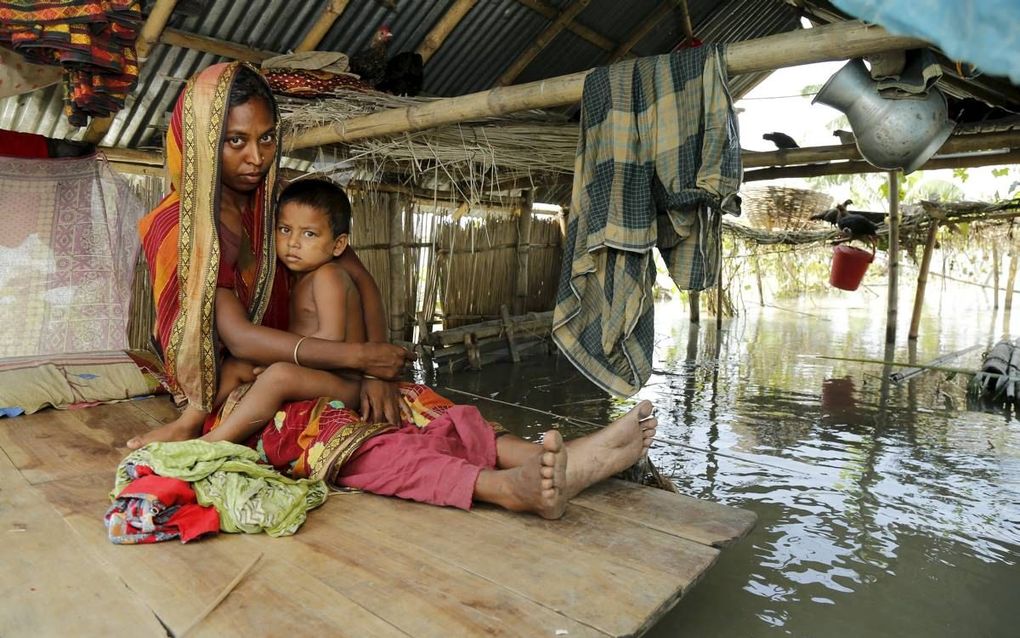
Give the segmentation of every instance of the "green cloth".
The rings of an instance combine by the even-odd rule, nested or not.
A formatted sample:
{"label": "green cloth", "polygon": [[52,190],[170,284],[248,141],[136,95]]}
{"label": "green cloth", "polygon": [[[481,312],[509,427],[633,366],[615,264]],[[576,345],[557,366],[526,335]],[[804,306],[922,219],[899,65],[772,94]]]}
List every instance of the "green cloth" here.
{"label": "green cloth", "polygon": [[306,519],[307,512],[323,503],[329,493],[323,480],[293,479],[284,476],[269,466],[258,463],[260,455],[251,448],[228,442],[210,442],[197,440],[152,443],[129,454],[118,465],[112,499],[132,481],[132,466],[141,465],[148,466],[158,475],[191,482],[199,504],[216,508],[220,516],[220,529],[225,532],[266,533],[274,537],[294,534]]}

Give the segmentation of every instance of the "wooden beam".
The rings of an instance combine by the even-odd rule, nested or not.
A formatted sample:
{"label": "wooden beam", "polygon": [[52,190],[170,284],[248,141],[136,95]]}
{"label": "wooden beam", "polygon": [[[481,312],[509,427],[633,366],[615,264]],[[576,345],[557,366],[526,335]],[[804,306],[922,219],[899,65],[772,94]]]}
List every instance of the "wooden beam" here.
{"label": "wooden beam", "polygon": [[[605,36],[583,25],[571,21],[565,26],[568,30],[594,45],[606,51],[613,51],[618,47],[617,43]],[[542,15],[550,20],[554,20],[560,15],[560,11],[554,7],[541,0],[515,0],[520,4]]]}
{"label": "wooden beam", "polygon": [[235,60],[241,60],[259,64],[266,59],[279,55],[279,53],[255,49],[234,43],[205,36],[198,35],[171,28],[166,28],[159,39],[161,43],[186,48]]}
{"label": "wooden beam", "polygon": [[578,15],[590,4],[591,0],[576,0],[565,10],[538,36],[533,44],[511,64],[495,83],[502,86],[511,84],[550,42],[565,29],[567,24],[572,21]]}
{"label": "wooden beam", "polygon": [[440,47],[453,30],[476,4],[478,0],[456,0],[452,7],[443,15],[424,39],[417,49],[417,53],[421,55],[423,62],[427,63],[432,56]]}
{"label": "wooden beam", "polygon": [[898,279],[900,247],[899,243],[900,204],[899,171],[890,171],[888,175],[889,183],[889,214],[887,220],[889,230],[887,255],[888,259],[888,275],[886,345],[895,344],[898,312]]}
{"label": "wooden beam", "polygon": [[908,336],[908,340],[917,340],[919,332],[919,326],[924,299],[927,280],[933,251],[936,241],[939,225],[939,221],[933,220],[929,226],[927,239],[918,273],[914,303]]}
{"label": "wooden beam", "polygon": [[653,29],[675,9],[673,2],[671,1],[662,2],[659,7],[631,32],[626,39],[610,56],[610,61],[615,62],[627,56],[634,47]]}
{"label": "wooden beam", "polygon": [[299,45],[295,48],[295,52],[313,51],[318,46],[347,7],[349,0],[329,0],[319,17],[309,30]]}
{"label": "wooden beam", "polygon": [[[847,144],[762,152],[742,150],[742,160],[744,168],[785,166],[842,160],[859,160],[863,159],[855,144]],[[997,132],[954,135],[948,139],[938,151],[938,155],[943,155],[988,150],[1020,148],[1020,131]]]}
{"label": "wooden beam", "polygon": [[[290,137],[285,143],[289,150],[415,131],[458,122],[530,109],[570,105],[580,100],[587,71],[577,73],[509,87],[499,87],[485,91],[408,107],[391,109],[307,130]],[[842,24],[779,34],[732,44],[726,50],[726,68],[729,75],[766,71],[816,62],[845,59],[882,51],[923,47],[925,43],[917,39],[889,34],[882,28],[857,22],[847,22]]]}
{"label": "wooden beam", "polygon": [[[865,161],[856,161],[840,162],[758,169],[744,174],[743,181],[747,182],[786,178],[887,172],[888,169],[877,168]],[[935,170],[949,168],[964,168],[997,165],[1007,165],[1020,163],[1020,149],[1000,153],[987,153],[956,157],[935,157],[916,170]]]}
{"label": "wooden beam", "polygon": [[529,274],[529,256],[531,244],[531,233],[533,213],[533,195],[531,191],[525,191],[522,197],[520,214],[517,219],[516,266],[514,277],[515,295],[513,301],[513,309],[515,315],[523,314],[527,310]]}
{"label": "wooden beam", "polygon": [[99,144],[112,126],[114,115],[103,117],[92,117],[82,137],[81,141],[93,144]]}
{"label": "wooden beam", "polygon": [[158,41],[176,5],[177,0],[156,0],[154,5],[139,33],[136,44],[136,55],[140,63],[146,59],[153,45]]}

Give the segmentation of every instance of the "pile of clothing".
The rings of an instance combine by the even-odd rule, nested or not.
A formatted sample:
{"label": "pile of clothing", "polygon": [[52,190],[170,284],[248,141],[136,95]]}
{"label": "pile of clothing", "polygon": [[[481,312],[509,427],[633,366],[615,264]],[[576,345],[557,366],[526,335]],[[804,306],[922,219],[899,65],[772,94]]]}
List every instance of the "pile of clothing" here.
{"label": "pile of clothing", "polygon": [[90,117],[106,117],[120,110],[138,78],[138,67],[134,46],[142,21],[139,2],[131,0],[50,0],[46,2],[26,2],[22,0],[0,0],[0,46],[13,50],[34,64],[59,65],[64,69],[65,113],[73,126],[84,126]]}
{"label": "pile of clothing", "polygon": [[317,479],[292,479],[261,463],[258,451],[233,443],[190,440],[181,442],[153,443],[131,453],[118,466],[115,485],[111,495],[113,501],[104,518],[111,542],[118,544],[151,543],[178,538],[185,542],[219,531],[235,533],[266,533],[272,536],[292,535],[304,522],[308,512],[324,502],[328,494],[325,482]]}

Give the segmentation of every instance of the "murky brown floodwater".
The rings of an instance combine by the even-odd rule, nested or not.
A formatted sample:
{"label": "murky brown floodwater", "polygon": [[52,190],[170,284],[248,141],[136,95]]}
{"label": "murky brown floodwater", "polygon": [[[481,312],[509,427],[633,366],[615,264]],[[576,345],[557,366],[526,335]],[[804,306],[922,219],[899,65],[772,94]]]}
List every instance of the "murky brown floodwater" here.
{"label": "murky brown floodwater", "polygon": [[[1020,422],[1000,415],[966,411],[965,379],[932,372],[900,385],[884,382],[882,365],[816,359],[810,355],[883,359],[885,289],[879,288],[812,300],[778,302],[784,309],[748,307],[717,336],[711,316],[697,333],[689,333],[685,310],[676,304],[658,309],[657,373],[635,399],[649,398],[657,407],[661,436],[673,442],[655,445],[651,458],[689,495],[754,510],[760,519],[749,536],[726,550],[707,576],[650,632],[650,636],[890,636],[903,637],[1016,636],[1020,628]],[[483,373],[440,374],[436,384],[568,416],[576,422],[560,424],[567,435],[584,431],[579,422],[605,423],[634,404],[605,398],[561,357],[487,366]],[[963,289],[941,290],[931,289],[915,357],[921,362],[973,345],[993,342],[1001,336],[1003,318],[993,318],[990,296]],[[479,400],[483,414],[530,438],[545,430],[553,418]],[[905,344],[911,291],[904,287],[898,343]],[[944,365],[974,369],[980,365],[980,349]],[[903,344],[893,352],[896,361],[909,361],[909,349]],[[454,400],[472,402],[467,396],[446,392]]]}

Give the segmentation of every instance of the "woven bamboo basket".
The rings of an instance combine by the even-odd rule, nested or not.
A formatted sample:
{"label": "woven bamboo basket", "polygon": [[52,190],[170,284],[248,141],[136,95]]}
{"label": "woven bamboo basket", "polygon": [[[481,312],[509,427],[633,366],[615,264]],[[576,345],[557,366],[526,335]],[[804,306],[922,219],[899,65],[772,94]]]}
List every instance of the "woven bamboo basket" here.
{"label": "woven bamboo basket", "polygon": [[775,186],[759,186],[743,189],[743,209],[747,212],[749,224],[753,227],[766,230],[791,231],[802,230],[814,225],[808,220],[811,215],[833,207],[833,198],[829,195],[814,190]]}

